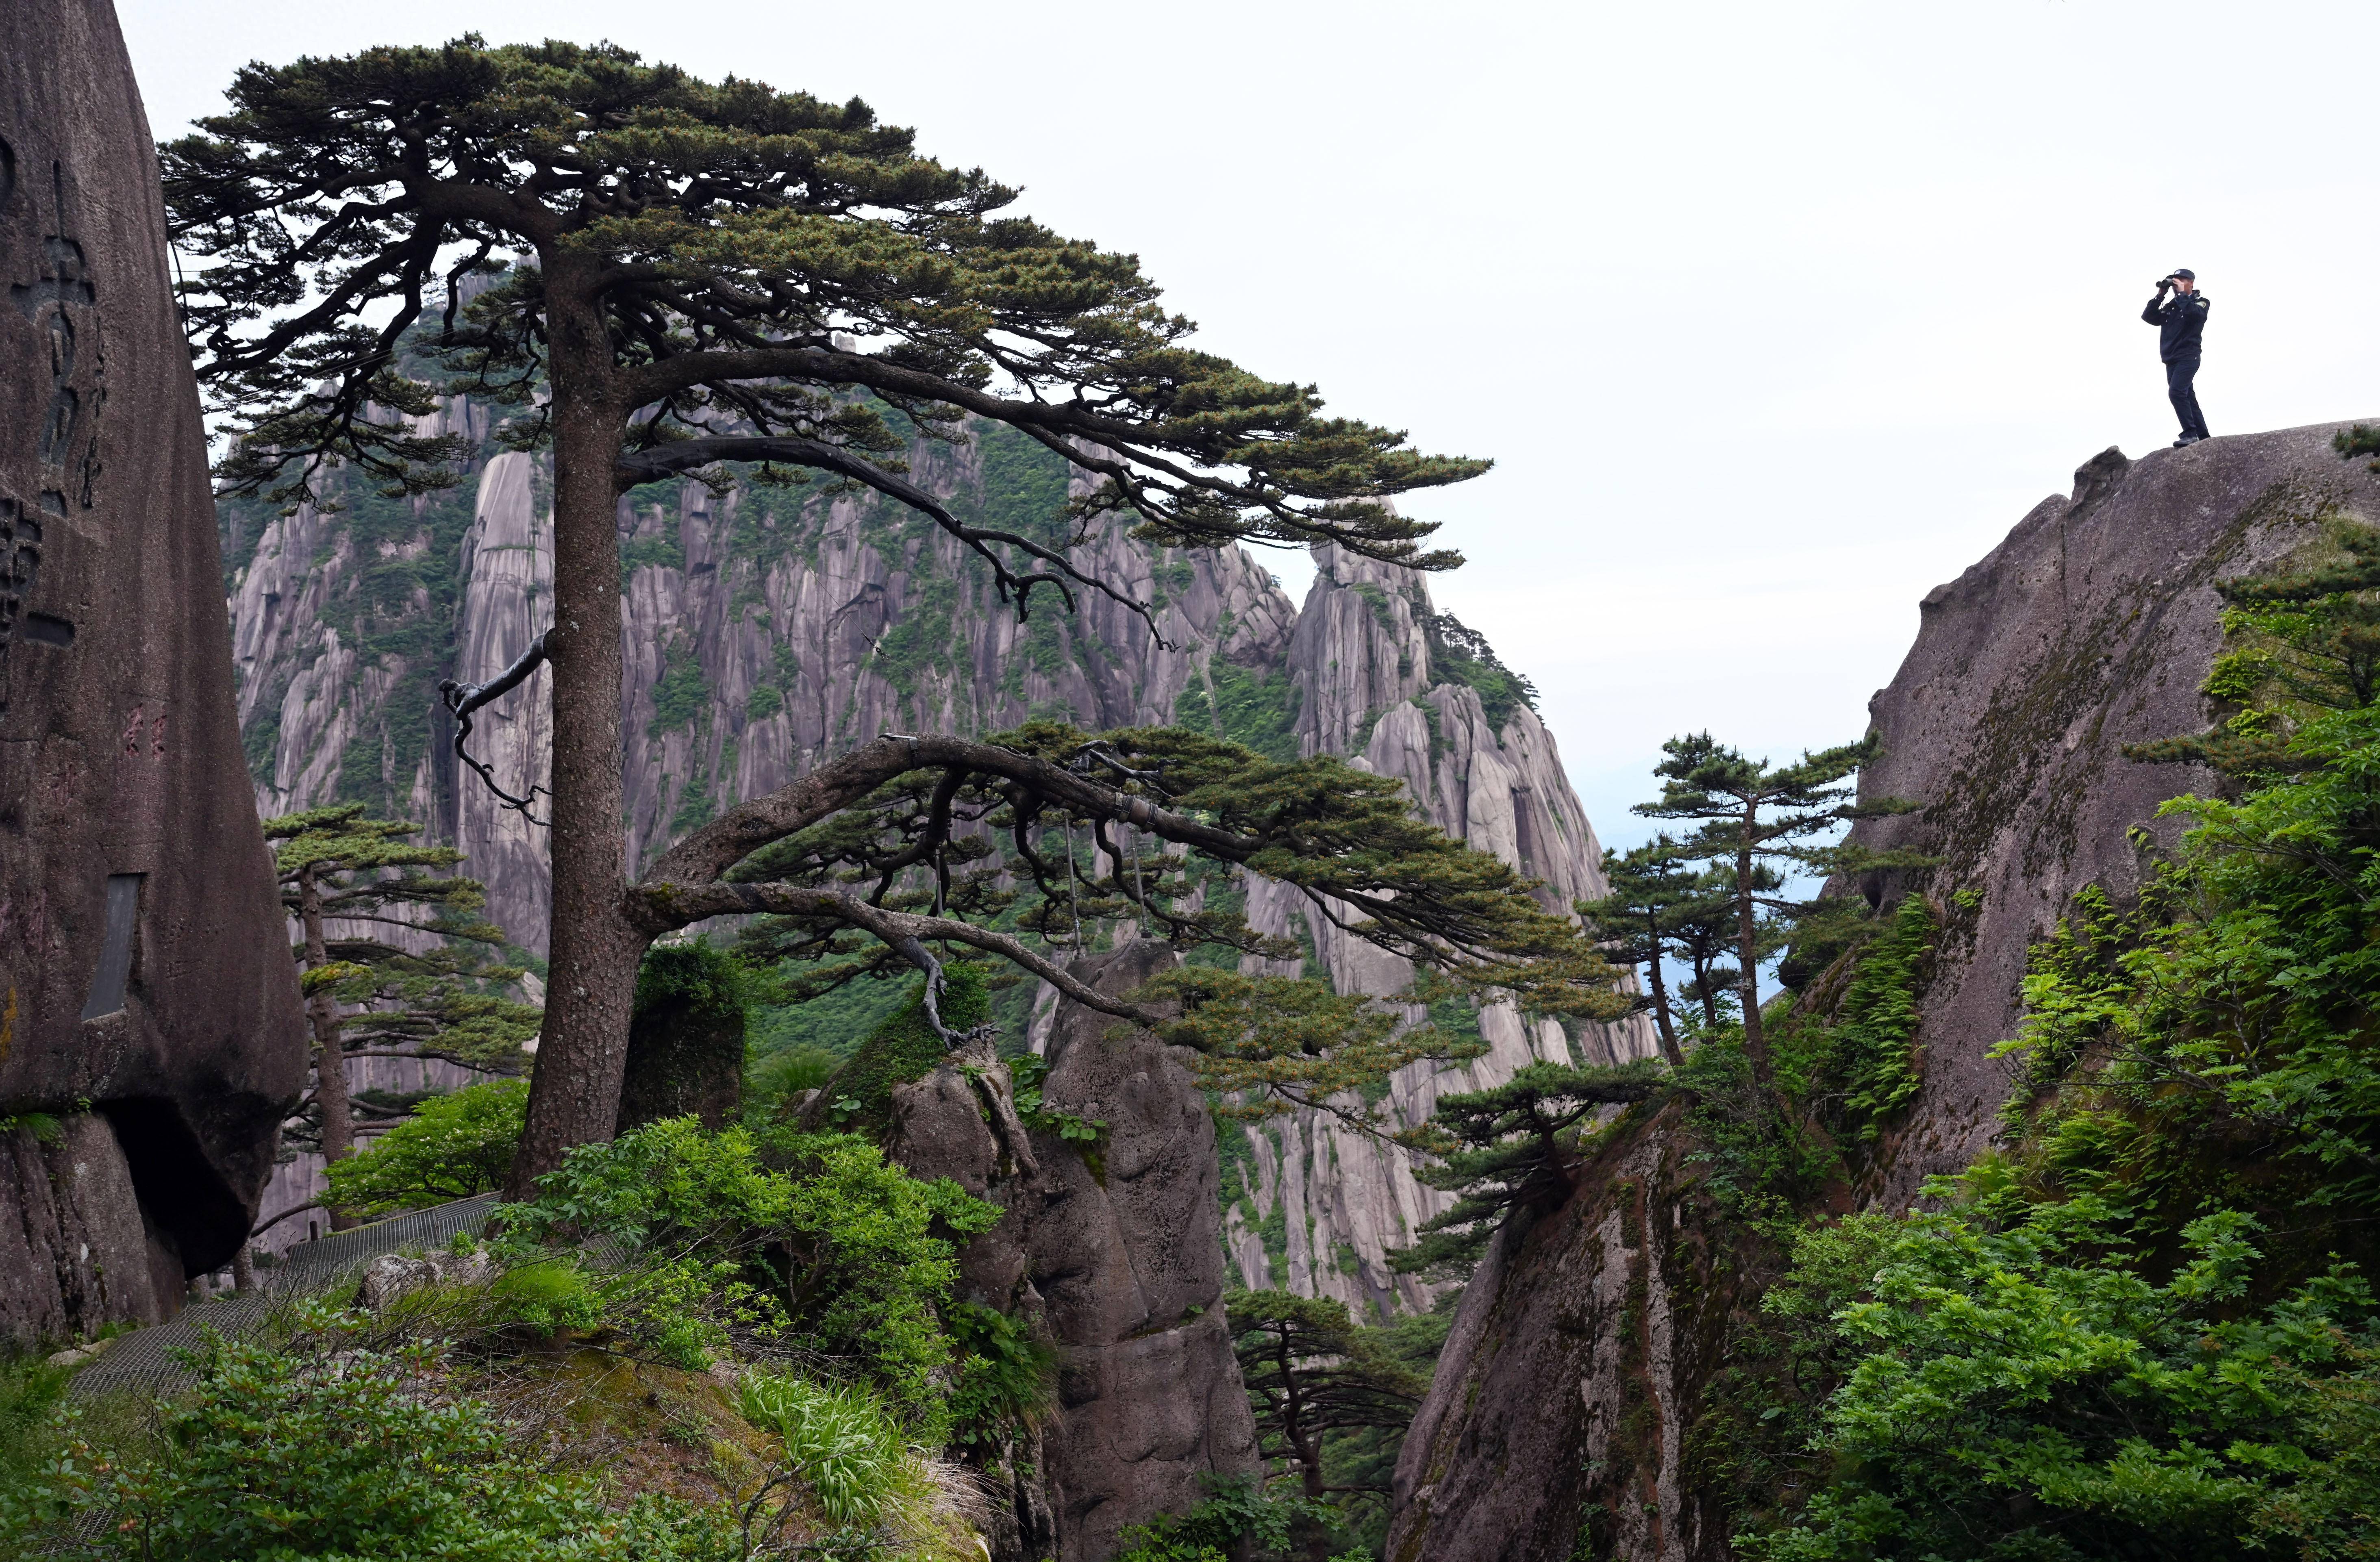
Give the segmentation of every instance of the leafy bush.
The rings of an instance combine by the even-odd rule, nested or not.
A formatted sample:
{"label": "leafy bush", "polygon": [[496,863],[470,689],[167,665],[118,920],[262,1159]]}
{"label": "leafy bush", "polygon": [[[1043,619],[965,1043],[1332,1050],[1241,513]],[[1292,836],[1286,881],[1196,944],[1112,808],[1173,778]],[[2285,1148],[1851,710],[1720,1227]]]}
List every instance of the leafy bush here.
{"label": "leafy bush", "polygon": [[522,1133],[529,1084],[525,1079],[505,1079],[472,1085],[431,1098],[359,1153],[329,1165],[327,1202],[360,1217],[377,1217],[480,1194],[500,1188]]}
{"label": "leafy bush", "polygon": [[684,942],[657,944],[648,950],[639,964],[632,1011],[641,1013],[666,1000],[676,999],[698,1011],[744,1012],[756,1001],[761,983],[756,973],[734,954],[699,937]]}
{"label": "leafy bush", "polygon": [[1865,949],[1851,980],[1828,1049],[1825,1082],[1840,1089],[1843,1121],[1864,1142],[1876,1139],[1886,1120],[1904,1107],[1916,1092],[1922,1078],[1913,1053],[1919,1009],[1937,931],[1937,918],[1924,894],[1905,895],[1875,941]]}
{"label": "leafy bush", "polygon": [[769,1147],[791,1168],[794,1197],[781,1233],[789,1262],[786,1287],[795,1342],[808,1350],[851,1360],[941,1440],[950,1410],[941,1378],[952,1362],[953,1347],[939,1320],[957,1278],[954,1244],[942,1231],[963,1239],[990,1229],[1001,1217],[999,1208],[972,1198],[948,1180],[922,1181],[884,1161],[880,1149],[867,1140],[843,1134],[782,1134]]}
{"label": "leafy bush", "polygon": [[1123,1529],[1116,1562],[1217,1562],[1247,1550],[1261,1555],[1282,1553],[1291,1544],[1292,1530],[1305,1519],[1328,1520],[1331,1512],[1295,1495],[1269,1495],[1259,1483],[1250,1477],[1203,1477],[1209,1493],[1184,1515],[1162,1515],[1149,1524]]}
{"label": "leafy bush", "polygon": [[722,1518],[662,1497],[642,1497],[615,1511],[595,1482],[549,1471],[521,1457],[510,1434],[484,1403],[450,1391],[434,1351],[421,1345],[382,1353],[338,1340],[335,1318],[316,1318],[333,1329],[287,1350],[212,1338],[193,1358],[199,1379],[190,1394],[164,1407],[153,1435],[118,1447],[93,1443],[70,1421],[63,1449],[45,1471],[37,1499],[0,1538],[52,1556],[166,1562],[334,1562],[363,1556],[417,1558],[428,1562],[649,1562],[731,1556]]}
{"label": "leafy bush", "polygon": [[2231,649],[2209,694],[2244,707],[2205,734],[2129,750],[2135,758],[2207,762],[2243,783],[2239,799],[2180,797],[2165,811],[2196,820],[2176,856],[2151,862],[2137,902],[2088,889],[2034,958],[2024,986],[2023,1078],[2006,1120],[2016,1146],[1928,1191],[1950,1207],[1898,1221],[1871,1218],[1803,1239],[1792,1279],[1768,1301],[1829,1318],[1839,1377],[1809,1446],[1835,1472],[1793,1521],[1741,1545],[1779,1562],[1837,1557],[2373,1556],[2380,1515],[2380,1309],[2368,1278],[2380,1208],[2380,952],[2372,909],[2380,894],[2380,531],[2340,533],[2342,559],[2289,575],[2223,583]]}
{"label": "leafy bush", "polygon": [[516,1263],[547,1246],[606,1237],[627,1252],[629,1277],[606,1302],[606,1320],[658,1345],[674,1338],[673,1360],[709,1350],[740,1331],[762,1350],[800,1351],[848,1362],[939,1439],[950,1411],[944,1382],[953,1350],[940,1320],[957,1274],[950,1233],[962,1237],[988,1229],[1000,1214],[945,1180],[922,1181],[888,1163],[874,1143],[850,1134],[778,1132],[767,1140],[767,1159],[751,1133],[738,1128],[710,1134],[689,1117],[650,1123],[607,1144],[578,1146],[542,1181],[536,1203],[504,1209],[505,1243]]}
{"label": "leafy bush", "polygon": [[950,1401],[954,1441],[967,1444],[998,1443],[1013,1429],[1036,1427],[1046,1422],[1055,1410],[1057,1352],[1053,1348],[1034,1337],[1024,1323],[994,1309],[973,1302],[961,1302],[948,1312],[946,1324],[961,1353],[957,1384]]}
{"label": "leafy bush", "polygon": [[55,1414],[64,1399],[70,1371],[51,1365],[40,1355],[20,1355],[0,1360],[0,1538],[7,1535],[11,1514],[35,1491],[39,1477],[54,1455],[57,1431]]}
{"label": "leafy bush", "polygon": [[[1833,1278],[1853,1291],[1834,1316],[1856,1363],[1824,1411],[1820,1438],[1848,1471],[1782,1532],[1737,1540],[1752,1555],[1782,1562],[1910,1555],[1951,1558],[2128,1556],[2367,1555],[2380,1495],[2380,1306],[2352,1266],[2338,1265],[2260,1305],[2256,1222],[2237,1211],[2209,1215],[2185,1227],[2186,1261],[2160,1285],[2128,1235],[2135,1211],[2090,1196],[2010,1211],[1984,1183],[1954,1212],[1869,1224],[1887,1232],[1872,1275]],[[1826,1261],[1824,1237],[1804,1242],[1803,1274]]]}

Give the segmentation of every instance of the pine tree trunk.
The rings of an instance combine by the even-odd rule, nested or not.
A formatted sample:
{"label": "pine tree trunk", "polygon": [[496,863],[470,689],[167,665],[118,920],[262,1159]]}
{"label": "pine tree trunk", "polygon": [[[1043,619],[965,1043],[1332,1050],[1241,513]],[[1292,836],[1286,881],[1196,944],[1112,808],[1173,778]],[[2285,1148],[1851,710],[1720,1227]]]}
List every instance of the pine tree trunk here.
{"label": "pine tree trunk", "polygon": [[1706,1030],[1715,1030],[1718,1023],[1716,998],[1710,984],[1709,961],[1707,953],[1697,953],[1693,963],[1695,975],[1695,988],[1705,1011]]}
{"label": "pine tree trunk", "polygon": [[[1320,1505],[1326,1494],[1318,1435],[1309,1435],[1304,1427],[1304,1397],[1287,1333],[1282,1333],[1275,1338],[1276,1361],[1283,1387],[1282,1422],[1283,1442],[1299,1464],[1303,1495],[1311,1503]],[[1309,1562],[1328,1562],[1328,1531],[1319,1520],[1309,1517],[1301,1521],[1306,1532],[1305,1551]]]}
{"label": "pine tree trunk", "polygon": [[1756,805],[1747,805],[1742,824],[1744,843],[1738,854],[1737,875],[1738,890],[1739,987],[1745,1052],[1758,1084],[1783,1113],[1787,1106],[1777,1084],[1759,1009],[1757,994],[1758,948],[1756,913],[1754,892],[1755,864],[1750,844],[1756,821]]}
{"label": "pine tree trunk", "polygon": [[236,1294],[245,1295],[252,1293],[256,1288],[251,1250],[249,1241],[244,1239],[235,1253],[232,1265]]}
{"label": "pine tree trunk", "polygon": [[[1302,1440],[1297,1444],[1302,1466],[1302,1487],[1305,1497],[1318,1508],[1326,1499],[1327,1492],[1318,1435]],[[1305,1548],[1307,1562],[1330,1562],[1330,1527],[1319,1518],[1309,1517],[1305,1521],[1307,1532]]]}
{"label": "pine tree trunk", "polygon": [[[609,345],[600,314],[556,300],[552,312],[555,494],[554,625],[547,642],[552,693],[551,947],[546,1001],[523,1139],[507,1181],[506,1196],[524,1200],[572,1146],[612,1138],[625,1063],[631,1004],[638,963],[648,939],[625,915],[626,859],[620,743],[623,658],[614,473],[628,411],[614,401]],[[549,256],[549,298],[572,290],[574,261]]]}
{"label": "pine tree trunk", "polygon": [[[341,1024],[336,1005],[326,986],[316,989],[308,999],[308,1011],[316,1047],[316,1102],[320,1121],[321,1150],[326,1164],[342,1160],[355,1152],[352,1112],[344,1066]],[[305,945],[305,967],[310,973],[329,963],[323,933],[320,886],[313,866],[300,869],[298,883]],[[326,1205],[333,1231],[353,1229],[359,1221],[344,1210]]]}
{"label": "pine tree trunk", "polygon": [[1653,924],[1655,936],[1652,953],[1647,964],[1660,1047],[1665,1060],[1674,1069],[1682,1066],[1682,1053],[1676,1035],[1662,971],[1663,953],[1662,943],[1658,934],[1658,924]]}

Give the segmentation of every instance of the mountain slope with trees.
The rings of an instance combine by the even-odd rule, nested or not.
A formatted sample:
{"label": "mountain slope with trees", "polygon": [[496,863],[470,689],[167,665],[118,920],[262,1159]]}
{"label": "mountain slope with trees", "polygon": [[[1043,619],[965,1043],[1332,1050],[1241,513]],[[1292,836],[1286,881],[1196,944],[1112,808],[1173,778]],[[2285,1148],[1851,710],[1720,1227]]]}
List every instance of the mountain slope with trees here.
{"label": "mountain slope with trees", "polygon": [[[2364,665],[2380,497],[2359,430],[2331,427],[2228,438],[2131,463],[2103,454],[1965,576],[1928,596],[1917,647],[1878,699],[1859,797],[1915,802],[1852,827],[1850,869],[1815,905],[1777,907],[1785,990],[1764,996],[1763,1027],[1783,1107],[1762,1086],[1733,1010],[1680,1027],[1685,1064],[1640,1105],[1548,1147],[1560,1171],[1492,1231],[1399,1465],[1390,1558],[2362,1556],[2380,1514],[2365,1474],[2379,1429],[2366,1171],[2380,1145],[2365,1112],[2374,987],[2363,973],[2374,736]],[[1693,889],[1654,872],[1672,853],[1635,864],[1597,914],[1645,943]],[[1473,1153],[1493,1185],[1522,1185],[1512,1152]]]}

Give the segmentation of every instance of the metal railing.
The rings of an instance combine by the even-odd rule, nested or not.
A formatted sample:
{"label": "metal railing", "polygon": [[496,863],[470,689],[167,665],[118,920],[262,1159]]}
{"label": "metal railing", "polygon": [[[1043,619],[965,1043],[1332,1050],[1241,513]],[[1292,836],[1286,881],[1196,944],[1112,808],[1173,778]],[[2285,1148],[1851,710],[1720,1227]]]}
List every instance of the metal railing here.
{"label": "metal railing", "polygon": [[323,1294],[357,1281],[373,1260],[392,1253],[420,1253],[445,1246],[457,1233],[480,1234],[498,1197],[492,1193],[407,1213],[297,1245],[273,1267],[258,1272],[258,1290],[190,1305],[172,1320],[115,1337],[103,1352],[75,1374],[68,1390],[70,1398],[86,1399],[126,1390],[152,1396],[168,1393],[191,1381],[191,1371],[172,1352],[199,1346],[202,1327],[228,1337],[249,1332],[269,1318],[276,1305],[305,1296]]}

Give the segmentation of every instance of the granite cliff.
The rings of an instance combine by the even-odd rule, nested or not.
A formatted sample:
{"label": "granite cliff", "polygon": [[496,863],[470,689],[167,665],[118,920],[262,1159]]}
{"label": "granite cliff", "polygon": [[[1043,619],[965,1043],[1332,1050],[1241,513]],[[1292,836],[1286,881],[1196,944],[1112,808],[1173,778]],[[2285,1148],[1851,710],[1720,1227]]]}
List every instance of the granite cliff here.
{"label": "granite cliff", "polygon": [[0,1342],[25,1344],[176,1312],[189,1277],[226,1262],[246,1235],[272,1163],[276,1127],[300,1091],[306,1058],[296,975],[281,939],[272,872],[240,763],[225,625],[213,599],[220,569],[199,399],[168,285],[163,203],[155,157],[122,40],[106,0],[5,0],[0,12]]}
{"label": "granite cliff", "polygon": [[[1875,847],[1914,847],[1941,865],[1836,886],[1885,904],[1911,892],[1929,895],[1944,924],[1917,998],[1918,1093],[1873,1148],[1851,1146],[1852,1184],[1834,1193],[1835,1207],[1905,1210],[1927,1174],[1959,1169],[1989,1144],[2013,1078],[1991,1049],[2016,1031],[2026,956],[2085,885],[2136,890],[2143,864],[2129,832],[2176,829],[2154,817],[2166,798],[2222,784],[2208,770],[2125,759],[2122,745],[2204,730],[2209,715],[2199,690],[2221,639],[2215,581],[2265,565],[2310,539],[2322,516],[2380,517],[2380,478],[2333,452],[2331,425],[2214,441],[2131,461],[2111,449],[2082,466],[2070,494],[2044,499],[1985,559],[1925,598],[1919,636],[1896,677],[1870,704],[1884,755],[1861,779],[1864,795],[1918,799],[1919,812],[1861,822],[1854,838]],[[1624,1118],[1558,1206],[1524,1215],[1500,1231],[1472,1281],[1396,1473],[1393,1562],[1548,1562],[1578,1556],[1695,1562],[1730,1556],[1733,1418],[1729,1385],[1759,1346],[1758,1296],[1784,1267],[1777,1244],[1713,1197],[1710,1144],[1677,1106]]]}
{"label": "granite cliff", "polygon": [[[2253,571],[2308,540],[2325,514],[2380,519],[2380,476],[2338,456],[2331,440],[2348,425],[2323,425],[2223,439],[2130,462],[2111,448],[2078,469],[2071,495],[2045,498],[1988,556],[1923,599],[1920,635],[1893,681],[1870,702],[1884,757],[1862,779],[1863,794],[1907,796],[1925,805],[1920,813],[1861,823],[1853,839],[1879,849],[1908,845],[1941,857],[1927,890],[1954,909],[1933,983],[1923,999],[1924,1083],[1902,1128],[1887,1139],[1864,1193],[1889,1208],[1908,1205],[1925,1176],[1961,1166],[1988,1143],[2012,1076],[1989,1049],[2016,1030],[2026,950],[2050,932],[2077,890],[2096,883],[2121,896],[2138,888],[2142,861],[2127,832],[2146,828],[2170,844],[2181,825],[2154,817],[2161,801],[2187,792],[2221,792],[2222,779],[2198,767],[2133,763],[2122,746],[2203,730],[2210,717],[2199,688],[2221,643],[2216,580]],[[1876,901],[1906,886],[1879,875],[1859,888]]]}

